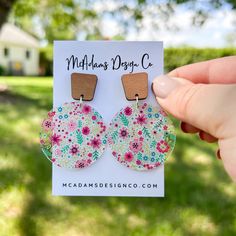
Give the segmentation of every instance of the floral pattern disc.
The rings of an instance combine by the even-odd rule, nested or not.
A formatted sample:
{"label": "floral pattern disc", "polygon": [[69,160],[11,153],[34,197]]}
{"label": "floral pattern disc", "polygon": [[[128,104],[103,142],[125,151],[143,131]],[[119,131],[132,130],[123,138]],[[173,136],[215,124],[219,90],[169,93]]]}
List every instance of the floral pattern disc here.
{"label": "floral pattern disc", "polygon": [[99,158],[104,151],[107,142],[106,127],[103,122],[100,114],[89,105],[72,102],[73,103],[65,103],[63,106],[59,107],[48,113],[48,117],[43,121],[40,136],[40,141],[42,150],[47,157],[55,164],[61,167],[70,168],[83,168],[89,166]]}
{"label": "floral pattern disc", "polygon": [[160,107],[153,107],[145,103],[140,103],[137,108],[137,103],[120,110],[113,119],[108,130],[108,142],[112,150],[112,155],[121,163],[130,168],[137,170],[147,170],[155,168],[164,163],[164,162],[173,149],[174,147],[176,138],[174,128],[166,113]]}
{"label": "floral pattern disc", "polygon": [[41,127],[40,137],[40,141],[41,149],[47,158],[51,161],[52,161],[52,139],[51,141],[52,136],[54,123],[53,122],[53,117],[55,114],[54,110],[47,113],[47,118],[43,120]]}

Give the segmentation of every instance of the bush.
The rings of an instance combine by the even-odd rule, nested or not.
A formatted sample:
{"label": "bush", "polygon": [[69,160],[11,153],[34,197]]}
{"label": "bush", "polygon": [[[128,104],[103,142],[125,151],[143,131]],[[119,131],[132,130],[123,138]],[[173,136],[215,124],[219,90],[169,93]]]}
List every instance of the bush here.
{"label": "bush", "polygon": [[185,47],[187,48],[169,48],[165,49],[164,56],[164,62],[165,72],[170,71],[176,68],[177,67],[201,61],[209,60],[212,59],[222,57],[233,55],[236,55],[236,48],[221,48],[223,49],[205,48],[201,49],[195,48],[189,48]]}
{"label": "bush", "polygon": [[5,69],[1,64],[0,66],[0,76],[5,75],[6,70]]}
{"label": "bush", "polygon": [[41,48],[40,51],[40,58],[39,62],[40,66],[40,73],[41,75],[50,76],[53,74],[53,47],[54,46],[50,45],[49,46]]}

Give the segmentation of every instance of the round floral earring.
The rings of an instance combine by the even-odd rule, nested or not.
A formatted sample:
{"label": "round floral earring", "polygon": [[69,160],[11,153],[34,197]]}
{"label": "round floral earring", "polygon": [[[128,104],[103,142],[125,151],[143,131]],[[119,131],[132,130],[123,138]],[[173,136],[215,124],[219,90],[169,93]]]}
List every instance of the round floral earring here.
{"label": "round floral earring", "polygon": [[164,162],[174,148],[176,138],[174,128],[166,113],[159,107],[154,107],[144,102],[139,102],[138,99],[146,99],[148,92],[148,82],[146,73],[138,73],[134,74],[122,75],[122,80],[127,100],[137,100],[134,104],[127,106],[119,111],[112,120],[108,132],[108,143],[112,150],[112,155],[121,163],[129,168],[137,170],[147,170],[155,168],[164,163]]}
{"label": "round floral earring", "polygon": [[[68,168],[83,168],[89,166],[97,160],[101,156],[105,149],[107,141],[106,128],[101,115],[93,108],[87,104],[83,104],[82,100],[92,100],[93,96],[88,98],[84,90],[82,95],[80,93],[80,102],[76,102],[66,103],[61,106],[56,108],[49,112],[47,118],[43,121],[40,136],[40,142],[42,151],[50,161],[58,166]],[[83,74],[73,73],[74,79],[83,78],[80,82],[81,88],[84,80]],[[91,85],[95,77],[92,77]],[[86,76],[86,83],[88,79]],[[95,87],[93,87],[94,91]]]}

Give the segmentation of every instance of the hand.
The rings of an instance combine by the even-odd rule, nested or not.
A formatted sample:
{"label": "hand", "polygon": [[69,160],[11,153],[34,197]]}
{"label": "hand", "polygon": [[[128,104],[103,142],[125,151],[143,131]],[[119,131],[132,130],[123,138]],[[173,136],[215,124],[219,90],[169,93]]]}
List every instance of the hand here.
{"label": "hand", "polygon": [[225,169],[236,183],[236,56],[222,58],[188,65],[176,69],[172,71],[167,75],[161,76],[156,78],[153,83],[153,91],[159,104],[168,112],[182,121],[181,127],[184,132],[191,133],[199,133],[200,138],[208,142],[213,142],[218,141],[220,151],[219,155],[223,161]]}

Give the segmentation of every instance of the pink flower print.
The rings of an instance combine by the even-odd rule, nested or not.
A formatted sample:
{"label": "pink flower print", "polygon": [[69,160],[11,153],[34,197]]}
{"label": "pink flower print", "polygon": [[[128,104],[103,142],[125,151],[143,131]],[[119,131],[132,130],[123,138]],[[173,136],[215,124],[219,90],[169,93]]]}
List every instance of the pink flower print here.
{"label": "pink flower print", "polygon": [[52,144],[52,145],[56,145],[59,146],[61,141],[62,141],[61,136],[62,135],[57,135],[56,133],[54,134],[53,134],[51,138]]}
{"label": "pink flower print", "polygon": [[72,146],[69,152],[72,156],[77,155],[79,151],[78,146],[79,145],[76,144],[72,145]]}
{"label": "pink flower print", "polygon": [[90,132],[90,131],[89,127],[86,126],[82,128],[82,132],[84,135],[88,135]]}
{"label": "pink flower print", "polygon": [[106,130],[106,126],[102,126],[102,131],[105,132]]}
{"label": "pink flower print", "polygon": [[60,149],[56,149],[55,151],[55,155],[58,156],[60,156],[62,153]]}
{"label": "pink flower print", "polygon": [[48,131],[52,129],[52,123],[50,119],[47,119],[43,121],[42,126],[45,131]]}
{"label": "pink flower print", "polygon": [[156,162],[155,165],[155,167],[157,167],[161,165],[161,163],[160,162]]}
{"label": "pink flower print", "polygon": [[73,120],[70,120],[68,123],[68,130],[69,132],[73,132],[77,127],[77,123]]}
{"label": "pink flower print", "polygon": [[128,107],[127,106],[124,110],[125,115],[130,116],[132,113],[132,108]]}
{"label": "pink flower print", "polygon": [[128,152],[126,153],[125,154],[124,159],[129,162],[131,162],[132,161],[134,157],[132,153],[133,152]]}
{"label": "pink flower print", "polygon": [[107,140],[110,145],[114,144],[114,142],[112,138],[110,137],[108,137],[108,140]]}
{"label": "pink flower print", "polygon": [[137,160],[136,163],[137,165],[141,165],[142,164],[140,160]]}
{"label": "pink flower print", "polygon": [[89,114],[91,111],[91,107],[87,105],[84,105],[82,109],[82,113],[85,114]]}
{"label": "pink flower print", "polygon": [[98,138],[93,138],[91,141],[90,145],[91,143],[91,145],[94,149],[98,149],[99,148],[101,144],[101,140]]}
{"label": "pink flower print", "polygon": [[88,166],[88,165],[85,160],[78,160],[77,162],[76,160],[75,167],[76,168],[83,168],[87,166]]}
{"label": "pink flower print", "polygon": [[129,143],[129,147],[132,152],[137,153],[142,150],[142,142],[138,140],[140,139],[134,139],[134,141],[132,141]]}
{"label": "pink flower print", "polygon": [[51,117],[53,117],[55,115],[55,111],[50,111],[49,113],[48,111],[48,116]]}
{"label": "pink flower print", "polygon": [[45,144],[45,141],[42,139],[40,139],[40,144],[43,145]]}
{"label": "pink flower print", "polygon": [[170,148],[167,142],[163,140],[162,140],[158,142],[156,148],[159,152],[163,153],[168,152]]}
{"label": "pink flower print", "polygon": [[124,139],[128,137],[128,132],[126,128],[122,128],[121,130],[120,128],[119,136]]}
{"label": "pink flower print", "polygon": [[136,119],[138,124],[143,125],[147,123],[147,119],[144,114],[139,115]]}
{"label": "pink flower print", "polygon": [[167,114],[164,110],[160,110],[160,114],[164,116],[165,118],[167,115]]}
{"label": "pink flower print", "polygon": [[167,130],[168,128],[167,124],[166,126],[165,124],[163,127],[163,130]]}

